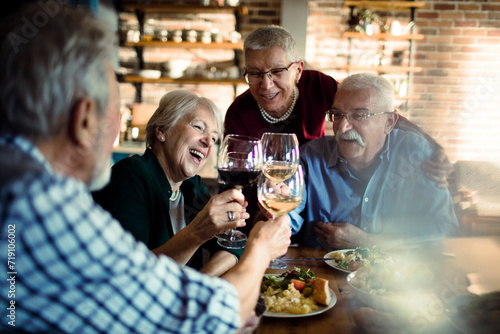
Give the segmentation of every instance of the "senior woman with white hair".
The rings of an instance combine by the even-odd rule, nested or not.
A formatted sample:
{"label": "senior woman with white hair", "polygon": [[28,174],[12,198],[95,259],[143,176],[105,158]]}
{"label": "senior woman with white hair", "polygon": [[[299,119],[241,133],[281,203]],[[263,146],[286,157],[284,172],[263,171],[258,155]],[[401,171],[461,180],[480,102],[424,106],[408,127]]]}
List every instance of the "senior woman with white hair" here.
{"label": "senior woman with white hair", "polygon": [[[111,181],[104,189],[94,194],[94,198],[139,240],[143,241],[156,255],[165,254],[182,264],[187,264],[210,275],[221,275],[237,262],[237,257],[226,250],[217,246],[214,239],[215,235],[227,229],[244,226],[248,215],[244,196],[237,190],[228,190],[211,198],[205,185],[197,174],[203,167],[213,153],[215,145],[223,131],[222,119],[219,110],[212,101],[189,91],[179,90],[167,93],[161,98],[159,106],[147,124],[146,133],[147,150],[142,156],[136,155],[119,161],[112,168]],[[213,256],[202,268],[203,248],[207,249]]]}

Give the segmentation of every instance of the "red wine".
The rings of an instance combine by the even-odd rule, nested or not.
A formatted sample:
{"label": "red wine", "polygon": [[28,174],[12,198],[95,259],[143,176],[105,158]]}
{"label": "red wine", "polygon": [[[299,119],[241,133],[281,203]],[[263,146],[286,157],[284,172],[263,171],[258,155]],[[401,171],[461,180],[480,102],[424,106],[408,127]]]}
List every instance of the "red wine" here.
{"label": "red wine", "polygon": [[256,184],[258,178],[261,172],[261,169],[231,169],[223,168],[218,170],[219,175],[218,180],[220,190],[223,191],[234,188],[238,189],[242,189],[250,186]]}

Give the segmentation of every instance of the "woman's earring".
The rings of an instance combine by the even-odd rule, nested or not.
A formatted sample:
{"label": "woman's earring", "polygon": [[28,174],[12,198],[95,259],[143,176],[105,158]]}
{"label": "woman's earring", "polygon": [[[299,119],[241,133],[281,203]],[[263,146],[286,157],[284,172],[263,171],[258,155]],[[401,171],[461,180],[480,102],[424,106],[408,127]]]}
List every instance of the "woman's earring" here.
{"label": "woman's earring", "polygon": [[164,142],[165,141],[165,137],[163,136],[161,136],[160,139],[161,142]]}

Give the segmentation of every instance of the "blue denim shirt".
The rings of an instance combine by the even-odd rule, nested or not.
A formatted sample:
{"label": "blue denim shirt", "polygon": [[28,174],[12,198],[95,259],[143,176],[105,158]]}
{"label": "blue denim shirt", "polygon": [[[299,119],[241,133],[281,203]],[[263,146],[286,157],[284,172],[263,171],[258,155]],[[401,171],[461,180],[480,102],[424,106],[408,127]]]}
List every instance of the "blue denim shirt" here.
{"label": "blue denim shirt", "polygon": [[314,140],[301,146],[301,160],[304,170],[306,182],[305,192],[301,204],[290,214],[292,233],[297,233],[302,226],[304,230],[304,244],[313,247],[321,245],[313,229],[317,222],[348,222],[369,233],[400,235],[400,236],[429,238],[452,235],[458,233],[458,222],[454,212],[452,200],[448,190],[440,188],[425,176],[421,166],[422,160],[428,160],[432,153],[432,147],[424,137],[416,133],[394,129],[388,136],[381,152],[377,158],[379,163],[366,185],[350,171],[348,163],[340,155],[335,137],[329,136]]}

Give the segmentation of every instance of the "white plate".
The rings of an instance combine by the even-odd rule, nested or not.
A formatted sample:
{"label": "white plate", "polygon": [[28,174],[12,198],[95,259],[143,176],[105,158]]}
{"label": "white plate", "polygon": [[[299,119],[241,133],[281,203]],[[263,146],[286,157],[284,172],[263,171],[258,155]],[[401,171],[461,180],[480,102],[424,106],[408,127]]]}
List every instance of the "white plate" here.
{"label": "white plate", "polygon": [[[336,260],[332,258],[332,260],[330,261],[326,261],[324,262],[333,268],[334,268],[340,271],[348,273],[354,272],[349,270],[348,270],[338,267],[335,261]],[[324,258],[331,258],[330,255],[330,254],[337,253],[345,253],[349,251],[355,251],[355,249],[341,249],[343,250],[338,250],[330,252],[324,255]]]}
{"label": "white plate", "polygon": [[[329,305],[328,306],[318,305],[318,310],[312,312],[307,314],[294,314],[282,312],[271,312],[265,311],[262,315],[266,317],[283,318],[296,318],[312,316],[323,313],[327,311],[333,307],[336,303],[337,302],[337,298],[334,292],[330,288],[331,296],[331,300]],[[267,274],[264,276],[272,276],[274,275]],[[279,275],[275,275],[273,276],[277,276]]]}

